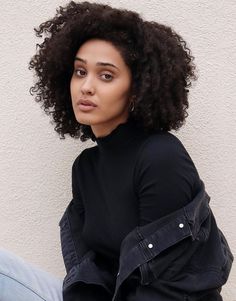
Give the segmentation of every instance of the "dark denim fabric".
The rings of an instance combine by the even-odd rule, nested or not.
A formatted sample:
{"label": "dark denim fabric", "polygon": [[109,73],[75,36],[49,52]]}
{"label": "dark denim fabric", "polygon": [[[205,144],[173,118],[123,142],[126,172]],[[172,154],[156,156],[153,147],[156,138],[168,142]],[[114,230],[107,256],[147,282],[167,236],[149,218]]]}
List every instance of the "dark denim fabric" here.
{"label": "dark denim fabric", "polygon": [[[131,301],[176,301],[180,300],[197,301],[218,301],[222,300],[220,293],[222,285],[227,281],[231,268],[234,259],[228,244],[222,232],[217,226],[214,216],[209,205],[210,198],[206,191],[203,181],[201,181],[201,190],[188,205],[164,217],[143,226],[138,226],[127,235],[122,242],[120,250],[119,269],[116,278],[109,269],[98,260],[94,251],[84,249],[84,255],[79,258],[70,232],[70,219],[66,210],[60,222],[62,251],[67,273],[64,280],[63,291],[64,301],[88,300]],[[99,289],[104,295],[99,299]]]}

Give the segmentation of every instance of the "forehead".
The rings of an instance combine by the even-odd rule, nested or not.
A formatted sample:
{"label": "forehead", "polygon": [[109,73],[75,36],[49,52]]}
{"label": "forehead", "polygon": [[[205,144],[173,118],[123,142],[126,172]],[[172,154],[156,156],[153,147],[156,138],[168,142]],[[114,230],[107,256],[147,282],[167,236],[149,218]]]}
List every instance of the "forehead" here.
{"label": "forehead", "polygon": [[91,62],[102,61],[110,61],[117,64],[121,66],[125,65],[124,61],[120,52],[111,42],[99,39],[91,39],[82,44],[78,50],[76,54],[76,56],[78,56],[83,59]]}

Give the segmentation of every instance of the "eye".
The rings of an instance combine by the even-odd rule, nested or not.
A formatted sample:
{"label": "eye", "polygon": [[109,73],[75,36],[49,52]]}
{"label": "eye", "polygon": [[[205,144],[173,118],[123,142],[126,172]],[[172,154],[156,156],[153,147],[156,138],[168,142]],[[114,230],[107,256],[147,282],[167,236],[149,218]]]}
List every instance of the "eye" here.
{"label": "eye", "polygon": [[114,77],[110,74],[107,73],[100,75],[104,77],[102,78],[106,81],[111,81],[113,78]]}
{"label": "eye", "polygon": [[85,76],[86,72],[82,69],[75,69],[74,72],[77,76],[81,77]]}

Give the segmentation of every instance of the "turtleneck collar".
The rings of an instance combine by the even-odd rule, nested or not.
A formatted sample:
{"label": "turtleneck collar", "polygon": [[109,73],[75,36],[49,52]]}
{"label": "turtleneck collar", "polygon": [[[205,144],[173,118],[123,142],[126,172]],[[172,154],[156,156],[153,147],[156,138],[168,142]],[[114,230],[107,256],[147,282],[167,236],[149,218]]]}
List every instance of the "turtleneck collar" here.
{"label": "turtleneck collar", "polygon": [[137,127],[135,123],[132,119],[128,119],[125,123],[121,123],[116,126],[108,135],[100,137],[94,138],[97,143],[99,149],[102,150],[106,150],[110,149],[114,150],[126,146],[138,136],[142,130],[143,129]]}

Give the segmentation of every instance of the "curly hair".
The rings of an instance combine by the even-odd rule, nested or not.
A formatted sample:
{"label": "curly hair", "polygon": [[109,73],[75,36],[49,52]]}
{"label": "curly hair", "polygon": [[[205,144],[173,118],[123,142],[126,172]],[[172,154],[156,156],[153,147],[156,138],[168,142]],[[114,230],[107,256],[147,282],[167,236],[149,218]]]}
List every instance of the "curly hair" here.
{"label": "curly hair", "polygon": [[196,79],[194,58],[182,37],[171,28],[153,21],[146,21],[136,12],[114,8],[108,5],[93,3],[87,1],[78,3],[72,1],[65,6],[58,8],[54,17],[34,28],[37,37],[45,36],[44,41],[36,46],[36,53],[29,62],[29,69],[34,69],[38,81],[30,89],[31,95],[36,94],[35,98],[36,102],[42,102],[42,106],[46,114],[51,114],[56,125],[54,129],[65,140],[65,133],[84,142],[89,138],[95,141],[95,137],[89,125],[80,124],[76,119],[73,111],[70,93],[70,82],[73,71],[74,58],[80,46],[86,41],[93,38],[98,38],[111,42],[120,52],[125,62],[131,71],[132,77],[131,91],[135,98],[135,109],[130,113],[128,118],[135,120],[137,124],[148,130],[160,130],[164,131],[177,130],[183,125],[188,114],[186,111],[189,105],[188,100],[188,89]]}

